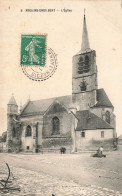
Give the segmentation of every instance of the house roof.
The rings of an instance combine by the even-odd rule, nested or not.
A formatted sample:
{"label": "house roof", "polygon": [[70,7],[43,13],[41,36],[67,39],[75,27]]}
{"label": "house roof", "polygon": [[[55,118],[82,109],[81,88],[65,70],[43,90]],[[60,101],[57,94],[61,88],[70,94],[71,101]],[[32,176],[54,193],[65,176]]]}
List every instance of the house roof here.
{"label": "house roof", "polygon": [[96,94],[97,98],[96,96],[97,100],[97,104],[94,106],[97,107],[103,106],[108,107],[113,107],[113,106],[108,97],[103,88],[101,89],[97,89],[97,96]]}
{"label": "house roof", "polygon": [[68,108],[70,108],[72,105],[72,96],[70,95],[68,96],[64,96],[52,98],[39,100],[35,101],[29,101],[25,108],[22,111],[21,115],[23,116],[28,114],[29,116],[29,114],[38,113],[44,113],[54,101],[57,101],[61,103],[59,104],[62,104]]}
{"label": "house roof", "polygon": [[103,129],[113,129],[113,127],[112,127],[105,121],[93,113],[88,110],[83,110],[85,111],[78,111],[76,114],[77,118],[79,119],[78,122],[77,126],[76,131],[87,130]]}

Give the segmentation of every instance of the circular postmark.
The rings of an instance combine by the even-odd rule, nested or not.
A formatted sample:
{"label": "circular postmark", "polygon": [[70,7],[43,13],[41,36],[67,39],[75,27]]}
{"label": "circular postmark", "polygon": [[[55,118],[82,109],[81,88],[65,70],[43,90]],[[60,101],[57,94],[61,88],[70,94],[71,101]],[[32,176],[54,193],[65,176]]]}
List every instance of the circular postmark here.
{"label": "circular postmark", "polygon": [[48,79],[53,75],[57,68],[57,56],[54,51],[50,48],[47,51],[46,61],[46,65],[42,67],[43,66],[31,66],[33,65],[27,66],[23,66],[21,67],[24,74],[30,79],[34,81],[43,81]]}

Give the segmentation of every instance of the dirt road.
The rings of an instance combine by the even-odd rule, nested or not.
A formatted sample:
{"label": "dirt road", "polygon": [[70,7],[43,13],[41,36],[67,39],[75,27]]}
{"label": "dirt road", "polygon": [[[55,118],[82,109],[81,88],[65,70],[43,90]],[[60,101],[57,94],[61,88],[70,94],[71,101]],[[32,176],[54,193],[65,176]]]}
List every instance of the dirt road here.
{"label": "dirt road", "polygon": [[[108,195],[104,191],[108,191],[110,195],[115,195],[116,191],[122,192],[122,184],[121,186],[122,178],[122,173],[121,175],[122,167],[122,151],[117,151],[115,152],[107,153],[107,158],[95,158],[91,157],[89,153],[77,154],[67,154],[63,155],[57,154],[35,154],[31,155],[27,154],[0,154],[0,158],[1,166],[5,171],[5,165],[4,161],[8,163],[14,176],[18,177],[18,183],[20,186],[26,183],[25,193],[33,187],[38,187],[38,183],[42,181],[39,180],[43,179],[43,189],[52,191],[50,194],[51,195],[54,188],[55,192],[56,192],[55,188],[62,185],[65,187],[60,190],[64,191],[65,189],[65,195],[71,195],[71,191],[75,191],[72,195],[78,195],[80,189],[80,187],[87,187],[88,191],[89,191],[81,195]],[[36,184],[34,186],[31,179],[36,180]],[[43,192],[42,191],[42,187],[38,190],[38,188],[34,189]],[[58,188],[59,194],[62,193]],[[49,187],[54,187],[50,190]],[[94,191],[94,194],[90,192],[91,191]],[[66,194],[66,190],[67,189],[68,194]],[[30,188],[26,189],[29,185]],[[74,189],[79,188],[77,191]],[[75,187],[72,190],[73,185]],[[44,195],[48,195],[46,192]],[[66,188],[67,187],[70,187],[70,189]],[[72,183],[66,185],[67,183]],[[87,189],[85,188],[82,191]],[[32,194],[32,189],[31,192]]]}

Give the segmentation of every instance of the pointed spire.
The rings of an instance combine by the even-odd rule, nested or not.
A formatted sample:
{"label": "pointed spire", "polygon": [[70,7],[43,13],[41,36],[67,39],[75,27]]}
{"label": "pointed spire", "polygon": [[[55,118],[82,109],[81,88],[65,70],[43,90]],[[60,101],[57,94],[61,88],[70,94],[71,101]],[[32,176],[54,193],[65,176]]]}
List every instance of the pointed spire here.
{"label": "pointed spire", "polygon": [[8,103],[10,105],[17,105],[16,101],[14,97],[14,94],[12,92],[12,96]]}
{"label": "pointed spire", "polygon": [[86,22],[85,9],[84,10],[84,15],[83,28],[82,41],[81,49],[81,53],[90,51],[90,47],[89,42],[87,29]]}

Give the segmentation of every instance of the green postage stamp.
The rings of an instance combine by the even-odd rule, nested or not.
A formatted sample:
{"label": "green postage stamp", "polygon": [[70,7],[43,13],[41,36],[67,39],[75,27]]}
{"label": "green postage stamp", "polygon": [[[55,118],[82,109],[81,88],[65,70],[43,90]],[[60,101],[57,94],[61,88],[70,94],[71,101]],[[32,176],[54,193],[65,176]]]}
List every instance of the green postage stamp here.
{"label": "green postage stamp", "polygon": [[46,60],[46,36],[47,36],[46,34],[44,35],[39,34],[35,35],[25,34],[27,35],[21,35],[21,65],[34,66],[32,65],[36,66],[35,65],[41,66],[45,66]]}

